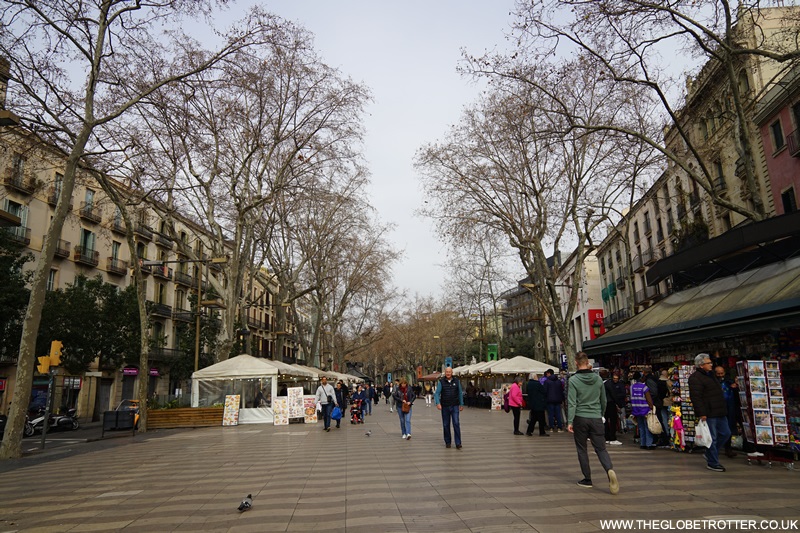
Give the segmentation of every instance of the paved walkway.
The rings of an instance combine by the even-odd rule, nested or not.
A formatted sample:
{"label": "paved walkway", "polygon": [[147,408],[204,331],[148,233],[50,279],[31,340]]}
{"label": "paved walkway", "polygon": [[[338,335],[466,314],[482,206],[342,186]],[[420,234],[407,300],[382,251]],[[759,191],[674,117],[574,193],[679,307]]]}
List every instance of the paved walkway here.
{"label": "paved walkway", "polygon": [[[485,532],[500,531],[576,532],[626,530],[600,522],[607,519],[658,520],[686,520],[719,517],[755,520],[800,520],[799,473],[782,467],[748,466],[742,457],[724,462],[728,473],[709,472],[700,454],[679,454],[666,450],[642,451],[624,435],[624,446],[610,449],[621,484],[620,495],[612,496],[596,457],[592,456],[595,487],[588,490],[575,485],[581,477],[571,433],[559,433],[546,437],[513,436],[511,414],[466,408],[462,415],[464,449],[444,448],[438,410],[419,401],[413,410],[411,442],[400,438],[398,418],[381,404],[362,427],[343,422],[341,429],[325,433],[321,425],[255,426],[162,431],[71,446],[69,452],[53,450],[4,464],[0,478],[0,531],[246,531]],[[246,494],[253,493],[253,508],[243,514],[235,509]]]}

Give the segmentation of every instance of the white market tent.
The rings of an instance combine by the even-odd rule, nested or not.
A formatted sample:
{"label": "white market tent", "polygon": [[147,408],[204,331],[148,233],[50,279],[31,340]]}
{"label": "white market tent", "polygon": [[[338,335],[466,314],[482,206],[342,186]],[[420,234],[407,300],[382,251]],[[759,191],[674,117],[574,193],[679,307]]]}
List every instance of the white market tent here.
{"label": "white market tent", "polygon": [[547,370],[552,370],[558,372],[557,368],[539,361],[523,356],[517,356],[510,359],[502,361],[490,368],[491,374],[528,374],[533,373],[542,374]]}
{"label": "white market tent", "polygon": [[266,398],[272,398],[277,385],[278,368],[270,361],[245,354],[237,356],[194,372],[192,376],[192,407],[217,405],[224,404],[226,395],[239,394],[244,405],[248,401],[252,402],[260,389]]}

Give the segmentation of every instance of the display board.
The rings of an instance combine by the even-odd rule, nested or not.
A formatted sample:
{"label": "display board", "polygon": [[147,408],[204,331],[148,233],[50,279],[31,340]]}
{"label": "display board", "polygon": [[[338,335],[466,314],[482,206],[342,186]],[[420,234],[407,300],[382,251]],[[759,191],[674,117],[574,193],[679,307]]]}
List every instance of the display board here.
{"label": "display board", "polygon": [[758,445],[769,446],[786,446],[790,444],[789,426],[788,421],[780,361],[759,361],[749,360],[737,362],[737,373],[744,382],[744,390],[740,392],[740,397],[744,431],[746,439]]}
{"label": "display board", "polygon": [[289,425],[289,404],[287,396],[281,396],[275,398],[273,402],[274,420],[274,425]]}
{"label": "display board", "polygon": [[317,423],[318,421],[316,406],[316,395],[308,395],[303,397],[304,417],[304,423]]}
{"label": "display board", "polygon": [[300,418],[304,417],[304,412],[303,387],[293,387],[288,389],[287,393],[288,403],[288,418]]}
{"label": "display board", "polygon": [[224,426],[238,426],[240,399],[240,395],[226,395],[225,400],[222,424]]}
{"label": "display board", "polygon": [[[689,378],[697,368],[692,365],[681,365],[678,369],[678,393],[677,400],[680,404],[684,434],[684,441],[694,443],[696,417],[689,393],[689,386],[688,382]],[[677,401],[674,398],[673,402]]]}

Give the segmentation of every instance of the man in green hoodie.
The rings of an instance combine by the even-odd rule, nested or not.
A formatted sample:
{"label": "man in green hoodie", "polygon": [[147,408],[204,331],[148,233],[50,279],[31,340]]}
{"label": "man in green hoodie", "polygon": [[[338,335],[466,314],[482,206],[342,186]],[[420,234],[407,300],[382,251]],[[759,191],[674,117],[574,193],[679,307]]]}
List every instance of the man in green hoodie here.
{"label": "man in green hoodie", "polygon": [[583,352],[579,352],[575,358],[577,372],[569,379],[568,390],[568,431],[574,435],[579,461],[584,478],[576,484],[582,487],[591,489],[592,485],[587,446],[587,439],[591,440],[594,449],[608,477],[611,495],[617,494],[619,490],[619,484],[609,455],[606,449],[604,424],[602,415],[606,400],[605,391],[601,378],[592,371],[587,355]]}

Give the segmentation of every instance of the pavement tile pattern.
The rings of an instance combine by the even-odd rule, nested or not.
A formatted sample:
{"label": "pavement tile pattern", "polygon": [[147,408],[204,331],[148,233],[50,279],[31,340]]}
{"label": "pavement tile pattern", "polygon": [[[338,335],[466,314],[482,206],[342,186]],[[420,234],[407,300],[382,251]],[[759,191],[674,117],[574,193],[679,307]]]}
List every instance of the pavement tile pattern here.
{"label": "pavement tile pattern", "polygon": [[[341,428],[325,433],[321,424],[276,427],[256,425],[160,431],[114,439],[113,445],[89,442],[69,447],[70,451],[0,464],[0,532],[111,531],[139,532],[176,531],[262,532],[266,531],[429,532],[583,532],[616,530],[600,521],[608,519],[681,520],[725,517],[743,519],[800,519],[799,473],[776,463],[772,468],[748,464],[742,456],[726,460],[727,473],[706,471],[702,454],[638,449],[630,434],[621,436],[624,445],[609,448],[620,483],[620,494],[611,496],[604,472],[590,450],[594,487],[586,490],[575,485],[581,477],[572,435],[566,432],[544,437],[513,436],[510,414],[467,408],[462,414],[463,450],[444,448],[439,411],[420,402],[412,412],[412,440],[401,439],[398,417],[382,403],[357,427],[343,419]],[[248,493],[253,495],[253,509],[240,514],[235,508]]]}

